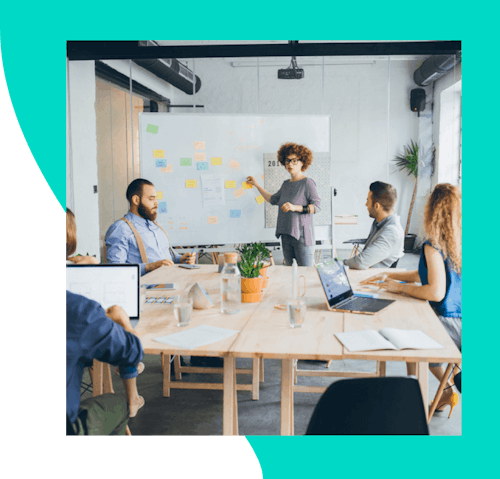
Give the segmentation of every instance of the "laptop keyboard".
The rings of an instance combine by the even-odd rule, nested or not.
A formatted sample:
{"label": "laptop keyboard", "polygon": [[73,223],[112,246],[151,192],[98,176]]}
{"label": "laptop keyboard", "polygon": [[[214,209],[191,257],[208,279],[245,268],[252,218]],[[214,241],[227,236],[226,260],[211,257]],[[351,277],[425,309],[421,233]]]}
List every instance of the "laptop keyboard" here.
{"label": "laptop keyboard", "polygon": [[359,297],[355,297],[348,300],[335,306],[341,309],[346,309],[362,311],[367,307],[373,304],[373,299],[371,298]]}

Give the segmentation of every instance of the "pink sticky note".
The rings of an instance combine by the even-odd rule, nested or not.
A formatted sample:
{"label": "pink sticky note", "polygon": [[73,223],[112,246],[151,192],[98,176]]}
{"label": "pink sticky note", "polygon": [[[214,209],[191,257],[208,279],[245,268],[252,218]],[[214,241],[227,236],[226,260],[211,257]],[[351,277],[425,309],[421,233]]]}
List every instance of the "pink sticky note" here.
{"label": "pink sticky note", "polygon": [[238,198],[245,194],[245,192],[243,188],[240,188],[238,189],[233,192],[236,198]]}
{"label": "pink sticky note", "polygon": [[229,167],[234,169],[237,170],[239,169],[240,163],[232,159],[231,158],[228,164]]}
{"label": "pink sticky note", "polygon": [[208,224],[218,224],[218,217],[216,216],[209,216],[208,219]]}
{"label": "pink sticky note", "polygon": [[173,172],[172,165],[173,164],[168,164],[167,167],[161,168],[161,172],[164,173],[169,173]]}
{"label": "pink sticky note", "polygon": [[194,149],[197,150],[205,150],[205,142],[203,141],[195,141],[194,144]]}
{"label": "pink sticky note", "polygon": [[204,153],[195,153],[194,156],[195,161],[205,161],[206,159],[206,154]]}

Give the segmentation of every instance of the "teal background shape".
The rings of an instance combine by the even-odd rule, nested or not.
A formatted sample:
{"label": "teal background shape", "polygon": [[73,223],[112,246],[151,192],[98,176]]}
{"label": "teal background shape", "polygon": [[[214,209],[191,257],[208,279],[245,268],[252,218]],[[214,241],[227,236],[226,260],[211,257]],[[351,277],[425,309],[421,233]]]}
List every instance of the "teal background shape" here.
{"label": "teal background shape", "polygon": [[496,3],[473,4],[461,1],[444,4],[358,1],[351,6],[325,1],[312,3],[255,1],[250,4],[221,1],[216,4],[203,2],[148,5],[144,16],[136,15],[142,4],[125,0],[117,4],[98,2],[3,2],[0,8],[0,35],[4,68],[10,95],[19,123],[34,157],[61,206],[65,206],[66,77],[66,40],[126,40],[180,38],[191,32],[190,39],[226,36],[230,38],[292,37],[345,40],[402,39],[463,40],[463,198],[463,247],[464,251],[463,286],[465,379],[464,383],[462,437],[248,437],[261,464],[264,478],[344,477],[389,477],[397,475],[412,478],[443,476],[459,477],[484,476],[496,470],[498,416],[495,405],[499,390],[496,369],[496,354],[499,335],[498,312],[485,293],[495,294],[496,278],[497,164],[496,140],[499,131],[495,95],[498,76]]}

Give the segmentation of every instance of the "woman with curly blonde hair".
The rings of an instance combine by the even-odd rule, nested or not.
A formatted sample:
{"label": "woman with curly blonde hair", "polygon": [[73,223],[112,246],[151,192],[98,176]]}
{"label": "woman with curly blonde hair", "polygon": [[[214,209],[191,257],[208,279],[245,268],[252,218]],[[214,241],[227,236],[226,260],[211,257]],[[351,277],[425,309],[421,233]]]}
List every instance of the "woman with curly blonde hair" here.
{"label": "woman with curly blonde hair", "polygon": [[256,187],[265,200],[273,205],[279,205],[279,209],[276,233],[276,237],[281,239],[284,257],[286,265],[291,266],[294,258],[299,266],[314,266],[315,237],[313,223],[313,214],[320,212],[320,201],[314,180],[305,176],[304,172],[312,164],[313,158],[311,150],[304,146],[289,142],[282,145],[277,153],[278,160],[286,169],[291,176],[290,180],[284,181],[279,191],[273,195],[259,185],[253,176],[247,177],[247,183]]}
{"label": "woman with curly blonde hair", "polygon": [[[402,293],[428,301],[457,347],[461,350],[462,315],[461,310],[461,275],[462,265],[461,242],[461,193],[459,188],[450,184],[445,183],[436,185],[427,202],[424,215],[424,225],[426,237],[420,259],[418,270],[409,272],[399,272],[377,275],[361,282],[367,284],[380,280],[385,281],[377,285],[391,292]],[[444,391],[436,410],[442,410],[447,404],[451,407],[450,416],[454,406],[458,403],[458,394],[453,391],[452,383],[448,379],[448,388]],[[440,382],[445,372],[444,365],[430,363],[430,370]],[[413,367],[408,366],[408,374],[414,374]],[[412,283],[419,282],[421,287]]]}

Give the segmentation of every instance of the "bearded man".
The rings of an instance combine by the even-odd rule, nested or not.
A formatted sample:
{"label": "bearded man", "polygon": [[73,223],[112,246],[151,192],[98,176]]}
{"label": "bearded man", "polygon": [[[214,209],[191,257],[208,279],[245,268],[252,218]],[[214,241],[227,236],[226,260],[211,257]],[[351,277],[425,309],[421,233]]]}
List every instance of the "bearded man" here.
{"label": "bearded man", "polygon": [[153,184],[149,181],[144,179],[136,179],[127,187],[126,196],[130,205],[128,213],[121,219],[112,224],[105,235],[107,263],[119,263],[140,264],[141,276],[163,266],[171,266],[175,263],[185,263],[194,264],[196,255],[187,253],[181,256],[170,247],[168,236],[164,229],[155,222],[158,209],[157,194]]}

